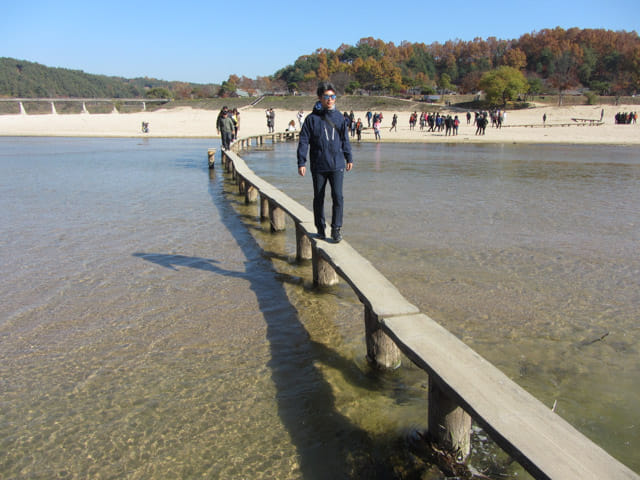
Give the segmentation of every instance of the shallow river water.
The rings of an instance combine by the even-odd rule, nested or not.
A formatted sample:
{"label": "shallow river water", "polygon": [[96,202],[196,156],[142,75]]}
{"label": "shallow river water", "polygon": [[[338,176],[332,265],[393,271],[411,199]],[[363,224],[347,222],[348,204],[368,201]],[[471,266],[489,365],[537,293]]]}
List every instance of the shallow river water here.
{"label": "shallow river water", "polygon": [[[273,236],[258,219],[256,206],[247,207],[220,169],[206,169],[206,150],[217,143],[210,140],[4,139],[0,139],[0,298],[0,478],[440,478],[419,447],[418,433],[426,427],[426,375],[411,365],[385,375],[371,370],[365,360],[363,309],[346,284],[319,291],[312,286],[310,264],[296,264],[293,228]],[[346,177],[345,239],[389,278],[412,303],[441,323],[547,405],[634,470],[640,471],[639,349],[640,263],[640,149],[621,147],[374,145],[354,145],[356,168]],[[284,144],[243,155],[256,172],[310,208],[311,180],[296,176],[294,144]],[[475,430],[472,464],[482,470],[527,478],[496,450],[479,430]]]}

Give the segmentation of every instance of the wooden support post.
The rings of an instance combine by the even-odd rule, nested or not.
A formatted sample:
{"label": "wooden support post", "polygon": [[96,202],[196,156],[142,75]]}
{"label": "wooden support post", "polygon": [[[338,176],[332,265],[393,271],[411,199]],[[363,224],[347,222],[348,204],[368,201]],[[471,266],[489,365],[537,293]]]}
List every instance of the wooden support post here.
{"label": "wooden support post", "polygon": [[238,191],[239,194],[243,194],[245,193],[246,183],[244,178],[238,175],[237,179]]}
{"label": "wooden support post", "polygon": [[430,374],[429,379],[428,408],[428,423],[429,435],[441,448],[455,455],[458,461],[466,460],[470,452],[470,438],[472,421],[471,417],[448,396],[441,388],[437,381]]}
{"label": "wooden support post", "polygon": [[296,257],[298,261],[303,260],[307,260],[312,259],[312,248],[310,239],[307,237],[306,233],[299,224],[296,224]]}
{"label": "wooden support post", "polygon": [[314,284],[321,287],[334,285],[339,282],[339,278],[333,267],[327,260],[323,258],[318,249],[314,247],[312,250],[312,258],[313,280]]}
{"label": "wooden support post", "polygon": [[367,306],[365,306],[364,314],[367,355],[368,360],[377,366],[386,369],[397,369],[401,364],[401,351],[382,329],[377,315]]}
{"label": "wooden support post", "polygon": [[285,230],[285,213],[283,209],[279,205],[274,202],[273,203],[270,199],[269,204],[269,216],[271,224],[271,231],[276,232]]}
{"label": "wooden support post", "polygon": [[208,163],[209,169],[215,168],[214,167],[214,166],[216,150],[215,148],[209,148],[208,151]]}
{"label": "wooden support post", "polygon": [[258,191],[253,185],[246,183],[245,186],[245,203],[254,203],[256,200],[258,195]]}
{"label": "wooden support post", "polygon": [[264,136],[260,136],[259,139],[259,145],[261,145],[261,147],[264,143]]}
{"label": "wooden support post", "polygon": [[260,194],[260,218],[261,220],[265,220],[269,218],[269,200],[265,195],[261,194]]}

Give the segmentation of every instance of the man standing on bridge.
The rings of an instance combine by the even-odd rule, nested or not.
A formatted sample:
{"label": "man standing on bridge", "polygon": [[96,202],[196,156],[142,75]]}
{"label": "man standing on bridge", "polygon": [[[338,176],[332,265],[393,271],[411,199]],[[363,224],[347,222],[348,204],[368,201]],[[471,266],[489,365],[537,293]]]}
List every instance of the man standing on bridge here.
{"label": "man standing on bridge", "polygon": [[336,244],[342,240],[341,230],[343,218],[343,186],[344,170],[349,171],[353,168],[351,148],[347,129],[344,117],[336,108],[336,91],[334,86],[327,82],[321,82],[318,87],[317,92],[319,100],[316,104],[311,114],[307,116],[301,130],[297,152],[298,174],[304,176],[306,172],[307,151],[310,153],[310,167],[312,175],[314,194],[313,207],[315,224],[319,238],[325,239],[325,228],[324,201],[327,182],[331,184],[332,208],[331,237]]}

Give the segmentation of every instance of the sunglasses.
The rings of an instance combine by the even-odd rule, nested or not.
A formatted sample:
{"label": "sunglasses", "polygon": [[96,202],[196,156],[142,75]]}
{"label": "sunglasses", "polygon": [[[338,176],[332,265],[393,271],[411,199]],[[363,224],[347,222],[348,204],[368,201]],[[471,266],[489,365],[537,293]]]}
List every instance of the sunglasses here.
{"label": "sunglasses", "polygon": [[323,98],[326,100],[330,100],[328,99],[335,100],[336,100],[336,96],[335,94],[331,95],[330,95],[325,94],[324,96],[323,94]]}

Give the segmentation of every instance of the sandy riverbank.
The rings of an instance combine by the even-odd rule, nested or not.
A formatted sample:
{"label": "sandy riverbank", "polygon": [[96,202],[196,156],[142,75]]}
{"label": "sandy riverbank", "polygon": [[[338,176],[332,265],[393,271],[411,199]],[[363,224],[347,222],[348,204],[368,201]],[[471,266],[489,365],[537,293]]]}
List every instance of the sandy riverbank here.
{"label": "sandy riverbank", "polygon": [[[466,124],[465,112],[451,110],[451,114],[460,116],[462,122],[458,137],[445,137],[443,133],[437,133],[408,129],[410,112],[383,111],[382,141],[480,143],[568,143],[591,144],[640,145],[640,123],[629,125],[614,125],[614,115],[618,112],[640,111],[637,105],[599,106],[542,107],[508,111],[504,128],[499,130],[488,127],[485,136],[475,136],[475,126]],[[0,115],[0,136],[54,136],[77,137],[147,137],[217,138],[215,127],[217,112],[183,107],[152,112],[96,114],[60,114],[28,115],[22,114]],[[246,136],[267,133],[264,109],[248,108],[241,111],[240,136]],[[276,109],[276,131],[283,131],[290,120],[296,119],[296,112]],[[578,126],[573,118],[599,119],[604,107],[604,126]],[[397,131],[389,132],[392,116],[396,112],[399,118]],[[369,129],[363,133],[363,141],[373,141],[373,131]],[[150,132],[146,134],[140,133],[143,120],[150,123]],[[365,112],[355,112],[366,124]],[[543,113],[547,115],[546,126],[542,126]]]}

